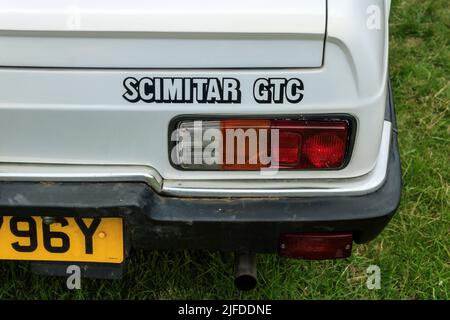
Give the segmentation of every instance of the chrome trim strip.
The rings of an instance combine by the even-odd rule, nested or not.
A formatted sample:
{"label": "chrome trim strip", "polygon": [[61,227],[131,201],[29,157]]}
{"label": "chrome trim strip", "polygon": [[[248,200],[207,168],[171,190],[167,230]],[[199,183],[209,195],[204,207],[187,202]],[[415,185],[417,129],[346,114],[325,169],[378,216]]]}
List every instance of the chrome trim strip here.
{"label": "chrome trim strip", "polygon": [[83,165],[21,164],[0,164],[0,181],[50,181],[79,182],[141,182],[145,183],[159,193],[161,192],[162,178],[157,171],[152,168],[143,166]]}
{"label": "chrome trim strip", "polygon": [[384,121],[383,133],[376,165],[372,171],[360,177],[344,179],[290,180],[215,180],[208,181],[202,180],[164,180],[155,169],[145,166],[80,165],[34,164],[26,164],[8,163],[0,164],[0,181],[30,181],[101,182],[144,182],[157,192],[166,195],[182,197],[293,197],[347,195],[361,195],[371,193],[380,187],[385,182],[391,136],[391,122]]}

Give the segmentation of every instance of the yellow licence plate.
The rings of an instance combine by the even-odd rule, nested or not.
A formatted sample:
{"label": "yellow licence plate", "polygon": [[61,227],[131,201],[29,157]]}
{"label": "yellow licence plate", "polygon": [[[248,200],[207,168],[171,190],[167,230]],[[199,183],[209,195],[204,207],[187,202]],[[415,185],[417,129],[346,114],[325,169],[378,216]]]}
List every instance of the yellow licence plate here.
{"label": "yellow licence plate", "polygon": [[44,223],[42,217],[15,217],[5,216],[0,218],[0,259],[9,260],[67,261],[78,262],[91,262],[120,263],[124,260],[123,237],[123,224],[121,218],[58,218],[51,224]]}

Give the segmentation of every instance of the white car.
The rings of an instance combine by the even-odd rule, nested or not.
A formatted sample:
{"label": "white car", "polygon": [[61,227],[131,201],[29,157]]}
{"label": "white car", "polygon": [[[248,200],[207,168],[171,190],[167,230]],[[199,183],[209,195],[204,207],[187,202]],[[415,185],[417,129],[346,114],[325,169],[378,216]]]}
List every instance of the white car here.
{"label": "white car", "polygon": [[24,1],[0,0],[0,259],[33,261],[34,272],[63,275],[68,264],[79,263],[85,276],[110,277],[122,275],[131,248],[224,250],[236,252],[236,285],[247,290],[256,284],[255,253],[275,253],[292,258],[317,259],[345,258],[351,255],[352,243],[367,243],[379,234],[395,212],[400,201],[401,175],[393,101],[388,72],[388,23],[390,0],[220,0],[140,0],[118,1],[58,0]]}

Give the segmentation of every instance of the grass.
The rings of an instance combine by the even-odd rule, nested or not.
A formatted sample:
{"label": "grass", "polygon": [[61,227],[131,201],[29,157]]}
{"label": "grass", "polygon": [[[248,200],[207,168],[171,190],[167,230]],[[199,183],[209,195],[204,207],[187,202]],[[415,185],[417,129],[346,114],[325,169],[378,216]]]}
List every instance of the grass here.
{"label": "grass", "polygon": [[[250,293],[237,292],[232,283],[232,256],[228,254],[196,252],[151,252],[135,251],[131,258],[129,275],[119,281],[83,280],[81,290],[68,291],[65,286],[65,279],[40,277],[30,274],[28,262],[0,262],[0,298],[45,299],[209,299],[213,298],[272,299],[450,299],[449,238],[450,215],[449,204],[449,143],[450,138],[449,109],[450,93],[448,76],[450,72],[449,31],[450,11],[447,0],[394,0],[391,15],[390,69],[395,94],[404,186],[400,209],[389,225],[377,239],[368,244],[355,246],[352,257],[345,261],[310,262],[281,259],[273,255],[258,255],[259,273],[259,287]],[[368,290],[366,286],[366,268],[373,263],[381,268],[381,290]]]}

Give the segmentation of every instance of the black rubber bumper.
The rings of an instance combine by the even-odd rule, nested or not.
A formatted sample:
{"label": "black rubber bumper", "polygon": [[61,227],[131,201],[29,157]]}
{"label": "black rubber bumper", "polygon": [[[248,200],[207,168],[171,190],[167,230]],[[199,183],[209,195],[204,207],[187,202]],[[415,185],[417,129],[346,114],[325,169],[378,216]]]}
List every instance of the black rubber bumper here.
{"label": "black rubber bumper", "polygon": [[381,188],[370,194],[359,196],[345,196],[294,198],[180,198],[160,196],[144,183],[137,183],[13,182],[0,182],[0,215],[68,216],[97,217],[118,216],[124,218],[126,228],[132,247],[150,249],[180,249],[185,248],[228,251],[247,250],[263,253],[277,252],[280,234],[297,232],[353,232],[354,242],[361,243],[368,242],[380,233],[392,217],[399,205],[401,186],[401,171],[393,104],[391,98],[387,104],[386,118],[393,123],[393,130],[386,181]]}

